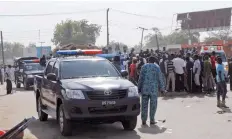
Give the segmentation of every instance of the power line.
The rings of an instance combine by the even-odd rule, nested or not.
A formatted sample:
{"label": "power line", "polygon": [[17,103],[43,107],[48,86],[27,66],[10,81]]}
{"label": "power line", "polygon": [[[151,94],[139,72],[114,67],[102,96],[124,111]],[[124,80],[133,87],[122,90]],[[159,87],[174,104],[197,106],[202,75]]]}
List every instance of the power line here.
{"label": "power line", "polygon": [[162,20],[164,20],[160,18],[155,16],[145,15],[133,13],[127,12],[121,10],[111,9],[114,11],[125,14],[137,16],[141,17],[150,18]]}
{"label": "power line", "polygon": [[58,15],[62,15],[75,14],[90,13],[98,12],[106,10],[104,9],[99,9],[97,10],[83,11],[69,12],[55,13],[51,13],[37,14],[1,14],[0,17],[20,17],[35,16],[47,16]]}

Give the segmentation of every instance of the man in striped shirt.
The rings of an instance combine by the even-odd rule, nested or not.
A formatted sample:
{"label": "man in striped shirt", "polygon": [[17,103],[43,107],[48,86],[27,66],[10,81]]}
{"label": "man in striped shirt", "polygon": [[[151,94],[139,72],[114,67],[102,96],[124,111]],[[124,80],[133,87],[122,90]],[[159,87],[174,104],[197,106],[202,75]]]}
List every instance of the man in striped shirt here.
{"label": "man in striped shirt", "polygon": [[166,90],[169,90],[169,86],[171,80],[172,83],[172,92],[176,91],[175,90],[175,70],[174,65],[172,59],[171,55],[170,57],[169,55],[168,60],[165,65],[165,69],[167,78],[167,83]]}

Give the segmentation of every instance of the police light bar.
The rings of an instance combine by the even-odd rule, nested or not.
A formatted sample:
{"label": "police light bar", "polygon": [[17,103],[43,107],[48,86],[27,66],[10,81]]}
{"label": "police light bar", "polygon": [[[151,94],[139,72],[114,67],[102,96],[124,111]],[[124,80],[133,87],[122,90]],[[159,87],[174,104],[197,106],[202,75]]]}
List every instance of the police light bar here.
{"label": "police light bar", "polygon": [[97,56],[105,58],[112,58],[116,56],[120,56],[116,54],[98,54],[95,56]]}
{"label": "police light bar", "polygon": [[79,50],[60,50],[56,52],[58,55],[91,55],[102,54],[102,50],[95,49],[91,49],[83,50],[77,49]]}
{"label": "police light bar", "polygon": [[39,63],[41,61],[39,59],[36,59],[32,60],[23,60],[24,63]]}

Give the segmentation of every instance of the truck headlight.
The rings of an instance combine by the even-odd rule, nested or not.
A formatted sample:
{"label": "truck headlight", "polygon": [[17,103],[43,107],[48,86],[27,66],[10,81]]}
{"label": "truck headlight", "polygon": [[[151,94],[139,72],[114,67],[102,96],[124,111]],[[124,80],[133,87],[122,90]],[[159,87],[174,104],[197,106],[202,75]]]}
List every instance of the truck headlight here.
{"label": "truck headlight", "polygon": [[130,87],[128,90],[128,97],[138,97],[139,96],[138,91],[138,89],[135,85],[134,87]]}
{"label": "truck headlight", "polygon": [[80,90],[73,90],[65,89],[67,90],[63,90],[61,91],[62,95],[63,95],[70,99],[85,99],[83,92]]}

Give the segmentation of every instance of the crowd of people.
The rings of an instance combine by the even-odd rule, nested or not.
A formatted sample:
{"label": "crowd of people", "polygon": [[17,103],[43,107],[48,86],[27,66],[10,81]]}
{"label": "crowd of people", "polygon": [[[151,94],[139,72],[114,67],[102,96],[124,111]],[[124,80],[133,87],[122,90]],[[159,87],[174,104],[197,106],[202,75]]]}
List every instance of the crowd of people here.
{"label": "crowd of people", "polygon": [[[148,50],[144,51],[141,50],[139,54],[135,53],[133,48],[129,54],[122,54],[121,61],[119,57],[113,59],[113,63],[119,70],[123,69],[128,71],[129,75],[128,79],[133,83],[138,86],[139,93],[141,94],[142,103],[141,108],[141,117],[144,125],[146,124],[148,108],[148,103],[150,99],[150,124],[154,124],[154,117],[157,107],[157,102],[158,92],[162,92],[164,94],[174,92],[180,92],[185,91],[191,93],[204,93],[209,94],[217,91],[217,107],[222,107],[227,108],[225,100],[227,91],[226,82],[225,72],[225,68],[222,62],[222,58],[219,56],[217,56],[215,52],[209,53],[202,55],[198,55],[197,50],[182,50],[178,53],[171,54],[164,51],[163,52],[159,51]],[[229,59],[229,70],[228,74],[232,76],[232,59]],[[232,86],[231,84],[230,90],[232,90]],[[121,63],[122,67],[119,66]]]}

